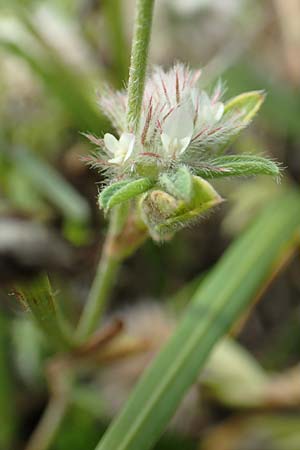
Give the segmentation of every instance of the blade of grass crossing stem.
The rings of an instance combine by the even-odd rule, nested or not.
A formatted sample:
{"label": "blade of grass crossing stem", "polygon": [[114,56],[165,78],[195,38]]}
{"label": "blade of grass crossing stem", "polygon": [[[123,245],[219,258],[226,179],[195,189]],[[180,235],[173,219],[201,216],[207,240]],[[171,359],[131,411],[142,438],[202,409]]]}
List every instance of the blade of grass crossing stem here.
{"label": "blade of grass crossing stem", "polygon": [[157,441],[188,389],[195,381],[212,348],[227,332],[244,311],[269,275],[276,260],[286,246],[295,244],[293,239],[300,225],[300,192],[291,191],[277,198],[275,202],[268,206],[247,231],[233,243],[195,293],[186,313],[174,334],[155,360],[147,370],[137,385],[124,408],[103,437],[96,450],[147,450]]}
{"label": "blade of grass crossing stem", "polygon": [[72,347],[72,343],[67,325],[63,320],[58,309],[52,290],[48,277],[44,275],[40,277],[28,285],[18,288],[17,292],[23,304],[32,314],[35,321],[36,322],[46,338],[57,348],[61,350],[66,350]]}

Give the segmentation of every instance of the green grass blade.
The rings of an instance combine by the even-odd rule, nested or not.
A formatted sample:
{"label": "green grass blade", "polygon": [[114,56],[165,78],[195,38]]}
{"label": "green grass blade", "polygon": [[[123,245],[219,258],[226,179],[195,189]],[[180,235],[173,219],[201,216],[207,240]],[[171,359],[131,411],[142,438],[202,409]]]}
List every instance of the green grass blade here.
{"label": "green grass blade", "polygon": [[286,246],[290,245],[300,225],[300,193],[292,191],[276,199],[238,240],[229,248],[211,273],[206,277],[201,286],[195,293],[184,317],[178,328],[165,347],[147,370],[135,389],[120,415],[116,418],[95,450],[145,450],[151,448],[165,428],[187,390],[196,380],[202,367],[215,344],[223,337],[248,306],[272,271],[272,267]]}
{"label": "green grass blade", "polygon": [[129,69],[129,51],[126,40],[126,36],[124,28],[124,15],[122,9],[122,0],[105,0],[103,3],[103,11],[105,15],[108,37],[109,35],[110,48],[113,59],[113,72],[117,86],[122,89],[125,81],[127,81]]}
{"label": "green grass blade", "polygon": [[67,350],[71,348],[73,344],[67,326],[62,317],[58,308],[49,280],[47,276],[41,276],[41,277],[32,282],[27,285],[23,285],[16,291],[25,307],[29,309],[35,321],[48,341],[57,348],[61,350]]}
{"label": "green grass blade", "polygon": [[55,55],[54,51],[48,53],[44,48],[44,53],[40,55],[36,55],[21,44],[17,44],[8,40],[0,39],[0,46],[2,48],[26,62],[34,73],[38,76],[50,93],[54,95],[61,104],[78,129],[85,131],[87,130],[92,133],[98,133],[105,129],[109,128],[107,121],[98,112],[86,94],[90,89],[85,80],[81,79],[75,72],[65,64]]}
{"label": "green grass blade", "polygon": [[19,171],[26,176],[28,180],[38,191],[41,194],[60,210],[63,216],[71,220],[82,222],[87,222],[90,215],[90,210],[86,199],[79,194],[55,169],[40,159],[35,155],[23,149],[18,149],[11,154],[11,157],[14,161]]}
{"label": "green grass blade", "polygon": [[12,377],[10,371],[8,354],[9,352],[9,324],[5,317],[1,315],[0,318],[0,421],[1,425],[0,430],[0,448],[10,450],[16,430],[17,416],[15,407]]}

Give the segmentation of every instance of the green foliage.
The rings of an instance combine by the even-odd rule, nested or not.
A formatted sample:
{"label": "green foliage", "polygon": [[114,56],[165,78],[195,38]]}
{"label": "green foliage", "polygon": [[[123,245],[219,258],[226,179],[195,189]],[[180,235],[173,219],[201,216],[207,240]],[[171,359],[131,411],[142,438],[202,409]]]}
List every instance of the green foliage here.
{"label": "green foliage", "polygon": [[81,74],[80,76],[77,71],[63,60],[56,49],[44,39],[29,12],[20,6],[16,10],[21,27],[24,27],[34,45],[30,46],[26,45],[26,42],[11,41],[4,38],[0,38],[0,47],[11,54],[16,56],[28,64],[32,71],[43,83],[50,94],[54,95],[69,116],[74,122],[80,130],[88,130],[91,132],[98,132],[107,126],[107,122],[99,113],[93,104],[88,94],[92,88],[88,80]]}
{"label": "green foliage", "polygon": [[11,153],[10,157],[17,167],[19,173],[24,174],[30,184],[36,189],[38,193],[46,198],[60,210],[63,216],[71,220],[79,222],[87,222],[90,214],[89,206],[86,200],[53,168],[44,161],[40,159],[35,155],[23,149],[17,149]]}
{"label": "green foliage", "polygon": [[246,125],[251,121],[258,111],[263,103],[265,98],[265,94],[261,91],[251,91],[239,95],[231,99],[225,104],[224,115],[230,116],[234,114],[239,114],[242,122]]}
{"label": "green foliage", "polygon": [[201,214],[215,206],[222,201],[221,197],[207,181],[199,177],[191,175],[186,167],[182,167],[174,174],[169,176],[165,174],[160,177],[160,184],[165,188],[167,192],[160,190],[153,190],[143,196],[140,203],[141,218],[146,224],[152,237],[157,240],[162,240],[169,237],[174,232],[188,225],[201,216]]}
{"label": "green foliage", "polygon": [[171,175],[166,174],[162,174],[160,178],[160,184],[172,195],[187,202],[191,201],[192,194],[193,182],[192,176],[187,168],[184,166],[180,168],[175,174]]}
{"label": "green foliage", "polygon": [[275,177],[280,177],[280,168],[278,164],[269,159],[260,156],[252,155],[246,155],[242,154],[240,155],[229,155],[217,157],[213,159],[206,166],[204,163],[203,167],[198,167],[195,171],[198,175],[209,179],[236,176],[269,175]]}
{"label": "green foliage", "polygon": [[137,0],[136,7],[136,11],[134,35],[133,39],[132,48],[130,68],[128,90],[128,105],[127,118],[128,126],[132,126],[134,130],[138,129],[142,104],[147,67],[149,46],[151,33],[154,4],[154,0]]}
{"label": "green foliage", "polygon": [[141,178],[136,180],[126,180],[114,183],[102,190],[99,196],[99,206],[106,211],[119,204],[126,202],[131,199],[147,191],[152,187],[153,183],[150,179],[146,178]]}
{"label": "green foliage", "polygon": [[1,423],[0,432],[0,448],[7,450],[12,449],[12,444],[14,440],[18,420],[13,389],[14,389],[12,378],[10,361],[9,360],[9,324],[7,319],[1,315],[0,318],[0,419]]}
{"label": "green foliage", "polygon": [[287,195],[277,198],[275,202],[268,206],[262,214],[252,225],[229,249],[221,259],[211,274],[204,280],[194,296],[181,323],[168,343],[144,374],[121,413],[116,419],[99,444],[96,450],[145,450],[151,447],[160,435],[182,399],[187,390],[196,379],[213,346],[230,328],[251,302],[263,283],[269,276],[275,260],[280,257],[284,248],[289,245],[299,227],[300,201],[299,192],[291,192]]}

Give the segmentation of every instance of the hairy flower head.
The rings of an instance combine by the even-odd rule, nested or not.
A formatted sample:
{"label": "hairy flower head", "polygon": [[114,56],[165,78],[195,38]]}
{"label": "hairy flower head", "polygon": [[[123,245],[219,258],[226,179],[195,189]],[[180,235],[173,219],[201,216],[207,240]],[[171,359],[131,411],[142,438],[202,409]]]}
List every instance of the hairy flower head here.
{"label": "hairy flower head", "polygon": [[194,71],[182,64],[177,64],[167,72],[156,66],[146,82],[138,129],[127,122],[127,112],[128,96],[126,90],[115,92],[107,86],[100,95],[99,104],[103,112],[110,120],[115,130],[114,134],[106,133],[102,140],[89,135],[90,140],[99,146],[99,152],[91,161],[94,166],[107,171],[108,186],[99,194],[99,205],[107,211],[117,204],[136,198],[141,200],[141,217],[155,239],[192,221],[205,211],[218,204],[222,199],[206,180],[219,177],[264,174],[277,176],[280,168],[273,162],[257,155],[228,155],[224,154],[238,133],[249,124],[264,100],[264,94],[259,91],[245,93],[224,102],[222,85],[219,81],[211,93],[206,91],[199,86],[200,71]]}
{"label": "hairy flower head", "polygon": [[120,91],[116,92],[106,86],[99,98],[99,104],[103,112],[110,120],[116,132],[116,136],[106,135],[103,141],[98,141],[100,148],[99,167],[103,161],[103,167],[111,167],[112,171],[119,175],[132,171],[144,164],[155,164],[161,170],[184,163],[192,166],[202,161],[207,151],[212,155],[233,136],[239,132],[244,125],[241,119],[241,110],[233,113],[226,113],[222,99],[223,89],[219,82],[211,95],[200,88],[198,83],[201,72],[191,70],[183,64],[176,64],[171,70],[165,71],[158,67],[154,68],[153,72],[146,83],[139,128],[133,136],[133,131],[126,121],[126,113],[128,97],[126,91]]}

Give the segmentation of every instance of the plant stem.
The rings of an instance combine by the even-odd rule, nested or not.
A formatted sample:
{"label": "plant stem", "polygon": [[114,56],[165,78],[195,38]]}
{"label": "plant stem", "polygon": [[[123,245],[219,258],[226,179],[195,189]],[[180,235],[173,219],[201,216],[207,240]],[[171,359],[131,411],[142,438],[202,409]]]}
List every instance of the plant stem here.
{"label": "plant stem", "polygon": [[154,0],[137,0],[134,33],[132,48],[128,90],[128,101],[127,120],[129,130],[134,132],[138,129],[144,90],[150,39],[154,4]]}
{"label": "plant stem", "polygon": [[120,208],[115,208],[112,213],[107,234],[102,253],[98,266],[95,277],[92,284],[87,301],[78,325],[77,333],[77,337],[80,342],[84,342],[95,330],[105,308],[109,296],[112,290],[122,258],[117,252],[113,251],[114,246],[114,242],[123,224],[124,217],[120,216],[121,212]]}
{"label": "plant stem", "polygon": [[59,427],[60,427],[65,416],[68,403],[67,399],[63,396],[53,396],[50,400],[48,405],[42,416],[41,420],[38,425],[30,439],[27,445],[25,450],[47,450],[51,445],[53,441],[57,434]]}
{"label": "plant stem", "polygon": [[[77,330],[77,337],[81,342],[87,339],[96,328],[106,305],[107,299],[112,289],[121,261],[135,248],[144,240],[144,236],[137,228],[132,234],[134,237],[133,241],[126,243],[126,237],[120,240],[122,245],[118,245],[118,238],[122,235],[128,215],[128,211],[124,212],[124,208],[115,207],[110,220],[109,228],[103,251],[92,287]],[[128,128],[136,131],[139,125],[144,89],[151,30],[153,12],[154,0],[137,0],[134,33],[132,48],[131,60],[128,91],[128,107],[127,116]]]}

